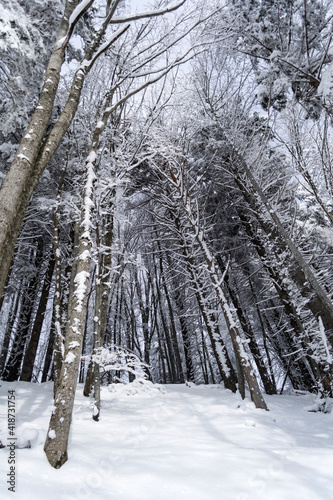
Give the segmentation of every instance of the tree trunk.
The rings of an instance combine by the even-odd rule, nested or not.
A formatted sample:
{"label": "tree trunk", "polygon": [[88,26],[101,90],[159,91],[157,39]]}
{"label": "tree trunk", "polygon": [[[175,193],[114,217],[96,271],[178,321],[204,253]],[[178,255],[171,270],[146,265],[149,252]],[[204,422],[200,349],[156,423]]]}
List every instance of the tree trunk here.
{"label": "tree trunk", "polygon": [[69,18],[79,1],[66,1],[64,12],[56,42],[50,57],[39,99],[36,107],[9,171],[0,189],[0,296],[2,295],[10,266],[16,242],[26,209],[33,191],[44,168],[36,176],[36,162],[42,145],[52,112],[60,78],[61,69],[63,62],[67,43],[63,43],[69,31]]}
{"label": "tree trunk", "polygon": [[184,214],[185,218],[191,229],[191,232],[201,251],[205,261],[206,268],[209,274],[210,279],[223,313],[231,339],[235,349],[236,356],[239,356],[241,366],[249,388],[252,400],[257,408],[268,410],[257,380],[253,372],[245,347],[245,343],[236,324],[221,285],[222,281],[217,271],[214,257],[209,248],[205,240],[204,233],[200,225],[200,218],[198,214],[193,212],[191,199],[189,193],[186,189],[186,184],[181,171],[176,176],[170,168],[173,185],[182,196]]}
{"label": "tree trunk", "polygon": [[[306,329],[296,309],[290,296],[290,292],[284,283],[282,273],[279,273],[279,269],[272,261],[274,256],[272,248],[268,255],[265,245],[257,235],[254,235],[251,225],[244,214],[240,213],[241,220],[244,222],[244,227],[262,260],[264,266],[272,279],[273,283],[282,303],[286,313],[297,339],[301,344],[305,354],[308,353],[308,360],[314,375],[318,382],[318,387],[323,386],[326,393],[331,394],[332,378],[332,367],[328,370],[317,361],[319,356],[313,356],[313,348],[311,347],[313,339],[306,333]],[[311,298],[311,288],[304,282],[305,278],[301,268],[294,266],[294,271],[291,278],[294,279],[302,296],[307,298],[307,306],[316,318],[321,310],[320,302],[317,296]],[[268,239],[273,240],[275,246],[279,244],[274,236],[274,230],[269,231],[268,223],[263,221],[260,217],[262,227],[267,233]],[[247,200],[251,203],[251,194],[243,192]],[[285,249],[282,245],[281,252]],[[277,257],[274,261],[278,262]],[[292,372],[292,366],[289,371]]]}
{"label": "tree trunk", "polygon": [[[246,318],[243,310],[236,292],[232,288],[230,284],[227,275],[225,279],[227,289],[230,297],[234,306],[242,328],[246,336],[251,353],[255,362],[261,378],[266,393],[271,395],[277,393],[276,388],[272,381],[270,377],[257,343],[254,332],[250,324]],[[219,259],[216,260],[219,262]]]}
{"label": "tree trunk", "polygon": [[197,267],[195,265],[183,238],[179,221],[175,217],[175,223],[179,231],[184,257],[187,264],[189,273],[191,278],[191,283],[193,287],[202,316],[204,320],[221,376],[223,380],[225,387],[233,392],[237,391],[235,374],[229,358],[227,350],[220,333],[218,326],[217,319],[211,308],[208,305],[208,298],[204,291],[204,286],[199,280],[197,274]]}
{"label": "tree trunk", "polygon": [[52,358],[53,358],[54,346],[55,331],[54,324],[54,316],[52,319],[51,326],[49,334],[48,344],[46,352],[41,383],[46,382],[48,378],[48,375],[50,371],[51,365],[53,361]]}
{"label": "tree trunk", "polygon": [[50,257],[48,268],[44,278],[44,282],[38,307],[29,343],[25,353],[20,380],[23,381],[30,382],[32,378],[34,364],[36,356],[39,340],[41,333],[45,313],[49,295],[55,263],[54,257]]}
{"label": "tree trunk", "polygon": [[[296,246],[283,226],[277,213],[274,211],[259,184],[252,173],[245,160],[235,151],[233,151],[238,168],[243,170],[254,190],[259,197],[262,204],[271,219],[272,224],[264,221],[260,214],[260,210],[256,210],[260,224],[264,226],[269,224],[270,228],[266,233],[272,238],[279,237],[279,245],[282,250],[287,249],[296,261],[297,265],[293,274],[293,278],[298,285],[302,295],[309,299],[313,293],[316,297],[308,302],[308,306],[318,320],[319,315],[322,318],[326,331],[331,332],[333,328],[333,304],[330,298],[320,284],[313,270],[302,254]],[[246,189],[243,182],[239,179],[238,184],[243,186],[242,192],[245,193]],[[252,195],[252,205],[254,203],[254,199]],[[308,293],[305,289],[308,288]]]}
{"label": "tree trunk", "polygon": [[[111,249],[113,233],[113,206],[111,202],[104,226],[102,224],[103,234],[98,233],[98,237],[103,239],[98,246],[99,247],[98,258],[98,266],[96,280],[95,314],[98,320],[95,324],[94,340],[93,351],[97,348],[102,346],[104,338],[107,318],[109,294],[109,285],[111,270],[112,256]],[[84,388],[83,395],[88,397],[93,390],[94,382],[98,378],[94,375],[97,370],[91,360],[88,367]],[[101,393],[98,388],[96,394]],[[98,415],[100,411],[100,403],[98,403],[99,410]],[[103,252],[101,249],[103,246]]]}
{"label": "tree trunk", "polygon": [[0,376],[2,377],[5,366],[8,353],[8,350],[12,333],[13,326],[17,315],[20,302],[20,293],[16,292],[11,304],[11,308],[7,322],[1,353],[0,360]]}
{"label": "tree trunk", "polygon": [[80,231],[79,250],[77,260],[76,276],[74,282],[74,292],[71,298],[71,311],[66,339],[64,360],[62,364],[55,400],[55,409],[52,414],[44,449],[49,462],[54,468],[60,468],[68,459],[67,448],[79,368],[80,362],[86,314],[90,273],[92,240],[90,235],[92,218],[91,210],[95,178],[94,169],[94,164],[97,155],[89,155],[86,162],[87,170],[87,177],[85,185]]}
{"label": "tree trunk", "polygon": [[40,275],[39,271],[43,256],[43,243],[40,237],[36,243],[36,249],[33,253],[33,257],[31,265],[35,267],[33,276],[31,278],[23,289],[22,301],[20,310],[16,336],[12,346],[11,352],[4,371],[3,376],[4,380],[9,381],[14,381],[19,379],[21,371],[21,365],[27,341],[29,337],[31,323],[33,318],[34,306],[38,292]]}
{"label": "tree trunk", "polygon": [[144,344],[143,349],[143,355],[144,361],[147,366],[145,368],[145,372],[148,380],[152,381],[152,375],[150,369],[150,355],[151,343],[154,332],[152,325],[149,325],[150,315],[150,310],[151,304],[149,303],[150,291],[150,284],[149,277],[146,284],[145,291],[145,303],[143,300],[143,295],[141,287],[142,283],[140,283],[138,275],[136,275],[135,279],[135,283],[139,304],[139,308],[141,319],[142,328]]}

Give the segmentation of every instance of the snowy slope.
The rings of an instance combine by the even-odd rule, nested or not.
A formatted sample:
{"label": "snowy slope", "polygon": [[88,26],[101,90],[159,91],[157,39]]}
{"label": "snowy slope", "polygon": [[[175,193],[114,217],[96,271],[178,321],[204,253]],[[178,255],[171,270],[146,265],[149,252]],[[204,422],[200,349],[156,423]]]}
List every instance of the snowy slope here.
{"label": "snowy slope", "polygon": [[270,411],[256,410],[249,400],[241,401],[240,397],[217,386],[154,386],[135,383],[130,386],[115,385],[112,390],[102,387],[102,418],[98,424],[92,420],[88,400],[82,396],[82,385],[78,389],[69,448],[69,461],[59,470],[54,470],[48,463],[42,450],[52,406],[52,384],[9,383],[1,382],[0,393],[0,439],[7,445],[7,390],[15,389],[18,446],[23,446],[30,440],[32,448],[16,449],[16,493],[9,492],[7,482],[9,447],[0,449],[0,499],[31,500],[88,500],[93,499],[130,500],[333,500],[333,414],[311,413],[304,408],[312,403],[312,396],[267,396]]}

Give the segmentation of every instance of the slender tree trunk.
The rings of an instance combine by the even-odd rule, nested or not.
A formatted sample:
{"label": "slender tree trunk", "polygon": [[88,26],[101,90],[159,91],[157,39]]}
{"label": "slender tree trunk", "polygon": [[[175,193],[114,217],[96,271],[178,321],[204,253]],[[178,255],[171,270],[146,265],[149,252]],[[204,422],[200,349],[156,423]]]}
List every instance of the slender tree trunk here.
{"label": "slender tree trunk", "polygon": [[[208,298],[204,291],[204,286],[199,280],[197,274],[197,267],[195,265],[183,238],[181,238],[183,252],[188,268],[191,279],[191,283],[193,287],[202,316],[204,320],[221,376],[223,380],[225,387],[233,392],[237,391],[235,374],[224,343],[218,328],[217,318],[208,304]],[[179,230],[179,235],[182,235],[179,222],[175,218],[175,222]]]}
{"label": "slender tree trunk", "polygon": [[27,283],[23,294],[16,336],[11,351],[3,376],[4,380],[9,381],[14,381],[19,379],[21,372],[21,366],[24,353],[29,336],[31,323],[33,318],[34,306],[39,288],[40,273],[38,271],[41,265],[43,254],[43,243],[40,237],[36,243],[36,249],[31,263],[35,268],[34,275],[31,280]]}
{"label": "slender tree trunk", "polygon": [[254,288],[251,281],[251,277],[249,277],[249,283],[254,299],[255,303],[255,307],[261,328],[263,340],[264,347],[267,359],[270,372],[270,377],[273,385],[276,389],[276,383],[274,373],[271,356],[268,345],[267,338],[266,328],[265,327],[263,318],[259,307],[258,302]]}
{"label": "slender tree trunk", "polygon": [[11,305],[11,310],[8,319],[5,332],[4,339],[1,352],[0,361],[0,376],[2,377],[3,372],[5,367],[10,341],[15,320],[17,315],[20,302],[20,293],[16,292]]}
{"label": "slender tree trunk", "polygon": [[173,185],[182,196],[184,214],[187,222],[191,228],[191,231],[202,253],[211,282],[222,310],[235,351],[236,355],[240,358],[241,366],[249,388],[252,400],[257,408],[268,410],[257,380],[253,372],[245,347],[245,343],[236,324],[222,288],[223,277],[222,281],[218,273],[214,258],[205,240],[204,233],[200,225],[199,213],[193,213],[192,202],[186,189],[186,184],[183,177],[181,179],[182,172],[180,171],[177,177],[171,169],[170,170]]}
{"label": "slender tree trunk", "polygon": [[[204,379],[204,382],[207,386],[208,382],[208,373],[205,355],[204,348],[204,347],[201,342],[200,344],[198,338],[198,333],[197,331],[195,332],[196,348],[199,357],[202,374]],[[200,340],[202,341],[203,336],[201,333],[203,332],[200,332]]]}
{"label": "slender tree trunk", "polygon": [[[249,347],[258,370],[266,393],[271,395],[272,394],[276,394],[276,388],[273,383],[270,377],[264,362],[263,358],[256,340],[254,332],[250,324],[247,320],[245,316],[244,312],[237,294],[232,288],[230,284],[227,275],[225,279],[227,289],[234,306],[239,319],[240,323],[245,334],[248,342]],[[218,263],[220,261],[217,259]]]}
{"label": "slender tree trunk", "polygon": [[137,295],[138,297],[142,328],[144,344],[143,349],[143,355],[144,361],[147,366],[145,370],[148,380],[152,381],[152,375],[150,369],[150,357],[151,341],[155,330],[151,327],[153,326],[149,324],[150,316],[150,306],[149,302],[150,292],[150,287],[149,278],[145,290],[145,302],[144,302],[142,293],[141,284],[137,275],[136,274],[135,282]]}
{"label": "slender tree trunk", "polygon": [[[165,355],[163,348],[162,341],[162,335],[159,328],[157,321],[156,323],[157,337],[158,341],[159,363],[159,368],[160,376],[163,381],[162,383],[166,384],[167,383],[166,372],[166,368],[164,359]],[[161,377],[161,373],[162,371],[162,375]]]}
{"label": "slender tree trunk", "polygon": [[52,319],[51,326],[49,334],[48,344],[45,357],[43,370],[42,377],[42,383],[47,381],[51,366],[51,363],[53,368],[53,358],[54,346],[55,332],[54,321],[54,316]]}
{"label": "slender tree trunk", "polygon": [[[53,370],[54,390],[54,397],[56,394],[60,376],[61,369],[64,358],[65,346],[64,348],[65,340],[64,328],[62,324],[62,319],[61,315],[63,307],[61,296],[61,272],[62,268],[61,263],[61,255],[59,243],[58,220],[56,210],[54,216],[54,252],[56,264],[55,283],[54,314],[54,326],[55,330],[54,343]],[[73,258],[72,269],[70,277],[68,313],[68,318],[70,318],[72,305],[71,297],[74,295],[75,279],[77,272],[77,257],[79,250],[79,236],[80,228],[79,222],[76,221],[73,238]]]}
{"label": "slender tree trunk", "polygon": [[76,276],[74,280],[74,292],[71,298],[71,310],[66,339],[64,360],[62,364],[55,400],[55,409],[52,414],[44,449],[49,462],[54,468],[59,468],[68,460],[67,448],[79,368],[86,316],[91,262],[91,230],[92,216],[91,211],[95,178],[94,169],[95,155],[90,154],[86,160],[87,174],[83,199],[83,205],[80,232],[79,249],[77,261]]}
{"label": "slender tree trunk", "polygon": [[175,288],[174,294],[174,298],[178,314],[179,324],[180,322],[181,331],[183,342],[184,351],[186,368],[186,373],[187,375],[186,380],[190,382],[194,382],[195,378],[195,373],[193,361],[192,344],[191,340],[191,336],[189,332],[187,323],[183,313],[183,302],[180,296],[180,291]]}
{"label": "slender tree trunk", "polygon": [[[184,383],[185,379],[184,377],[183,368],[178,341],[177,332],[172,301],[165,277],[165,269],[163,263],[163,258],[161,252],[161,248],[157,237],[158,250],[160,255],[159,260],[159,273],[162,286],[168,307],[168,312],[170,323],[170,329],[168,328],[162,305],[162,298],[159,286],[157,283],[157,288],[158,294],[157,299],[160,306],[160,312],[162,320],[164,326],[165,336],[168,343],[169,355],[173,365],[177,368],[177,382]],[[188,345],[190,341],[186,323],[182,315],[178,303],[177,309],[183,340],[187,377],[188,380],[192,380],[193,374],[194,372],[189,350]],[[172,268],[169,256],[167,256],[169,268]],[[185,339],[188,341],[185,349]],[[154,272],[157,276],[157,271]],[[169,332],[170,334],[170,340],[169,337]]]}
{"label": "slender tree trunk", "polygon": [[[168,354],[166,357],[168,366],[169,374],[172,383],[176,383],[177,379],[176,368],[175,364],[174,351],[171,345],[170,338],[169,330],[164,314],[162,305],[160,299],[159,302],[161,319],[163,327],[164,335],[165,350],[167,350]],[[156,311],[157,314],[157,308]],[[156,320],[157,322],[157,317]]]}
{"label": "slender tree trunk", "polygon": [[[101,312],[100,308],[102,299],[101,270],[100,268],[101,260],[101,253],[99,256],[99,261],[97,265],[96,274],[95,299],[94,326],[93,350],[93,354],[97,354],[100,347],[102,347],[104,331],[102,335],[101,329],[101,325],[100,316]],[[92,419],[99,422],[100,410],[101,406],[100,397],[100,366],[95,362],[93,362],[93,395],[94,401],[93,414]]]}
{"label": "slender tree trunk", "polygon": [[212,382],[214,384],[216,383],[215,378],[214,372],[211,361],[207,346],[206,340],[205,338],[203,329],[201,328],[202,343],[203,347],[204,357],[205,360],[208,364],[209,369]]}
{"label": "slender tree trunk", "polygon": [[[99,246],[98,261],[98,276],[96,282],[95,315],[98,319],[98,323],[95,322],[94,344],[93,349],[103,346],[108,310],[109,290],[109,285],[111,270],[112,256],[111,249],[113,233],[113,224],[114,220],[113,215],[113,207],[111,203],[103,229],[103,234],[99,234],[99,238],[104,238]],[[87,397],[92,393],[95,377],[96,370],[93,361],[90,361],[88,367],[83,394]],[[98,338],[96,345],[95,344],[96,334]],[[100,249],[103,245],[103,251]]]}
{"label": "slender tree trunk", "polygon": [[36,356],[39,341],[41,333],[49,295],[55,263],[54,257],[50,257],[48,268],[44,280],[44,281],[40,299],[29,343],[25,353],[20,380],[30,382],[32,378],[34,364]]}

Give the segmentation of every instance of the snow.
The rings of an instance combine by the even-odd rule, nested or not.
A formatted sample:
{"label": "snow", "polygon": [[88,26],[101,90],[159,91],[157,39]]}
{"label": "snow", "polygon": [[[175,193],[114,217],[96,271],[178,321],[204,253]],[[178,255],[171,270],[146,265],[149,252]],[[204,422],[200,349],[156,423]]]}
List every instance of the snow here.
{"label": "snow", "polygon": [[76,284],[75,293],[78,303],[75,309],[79,312],[83,311],[82,310],[82,303],[84,299],[87,283],[86,285],[88,278],[89,280],[89,273],[85,271],[81,271],[81,272],[77,274],[74,280],[75,284]]}
{"label": "snow", "polygon": [[111,34],[107,40],[100,46],[94,56],[94,60],[95,60],[117,39],[120,34],[128,29],[130,25],[130,23],[128,23],[123,26]]}
{"label": "snow", "polygon": [[83,260],[84,261],[90,258],[90,251],[88,250],[84,250],[79,256],[79,260]]}
{"label": "snow", "polygon": [[57,48],[60,48],[63,44],[67,38],[69,32],[72,26],[77,20],[78,18],[81,14],[84,9],[89,5],[90,1],[91,0],[82,0],[75,8],[70,16],[68,24],[68,29],[66,35],[59,40],[58,40],[57,44]]}
{"label": "snow", "polygon": [[95,151],[91,151],[88,156],[86,160],[87,163],[94,163],[96,160],[97,156]]}
{"label": "snow", "polygon": [[69,343],[68,348],[71,349],[75,349],[75,348],[80,346],[79,342],[75,341],[73,341]]}
{"label": "snow", "polygon": [[319,316],[319,333],[321,340],[323,347],[324,345],[325,355],[325,361],[327,364],[328,365],[332,365],[333,362],[331,353],[330,352],[327,342],[327,338],[322,320],[321,316],[320,318]]}
{"label": "snow", "polygon": [[322,96],[325,101],[331,102],[332,98],[333,86],[333,63],[331,63],[325,70],[322,75],[322,78],[320,84],[318,88],[318,94]]}
{"label": "snow", "polygon": [[[69,445],[69,460],[61,469],[55,470],[48,464],[43,449],[53,402],[51,383],[37,384],[1,382],[0,403],[3,417],[0,422],[0,439],[7,444],[7,426],[6,411],[8,390],[14,389],[16,396],[17,438],[31,440],[31,448],[16,449],[17,459],[15,500],[77,500],[82,499],[139,500],[328,500],[333,498],[333,414],[309,413],[304,408],[313,402],[313,397],[308,395],[266,396],[270,412],[255,409],[249,399],[244,400],[219,386],[155,386],[137,381],[131,385],[114,384],[110,389],[102,387],[101,421],[92,421],[92,401],[82,395],[83,386],[79,384],[74,409],[72,429]],[[13,492],[7,491],[6,479],[9,451],[8,447],[0,449],[1,499],[10,499]]]}
{"label": "snow", "polygon": [[77,19],[81,14],[84,9],[89,5],[90,1],[91,0],[82,0],[76,7],[72,13],[69,19],[69,26],[71,26]]}
{"label": "snow", "polygon": [[141,12],[136,12],[134,15],[132,14],[125,15],[121,17],[113,17],[111,21],[111,23],[120,23],[137,18],[142,18],[156,16],[160,15],[166,12],[171,12],[169,11],[175,10],[183,4],[185,0],[180,1],[182,2],[178,2],[173,4],[166,8],[156,9],[158,10],[152,10]]}
{"label": "snow", "polygon": [[64,362],[68,364],[69,364],[73,363],[76,357],[74,354],[75,353],[70,352],[68,353],[67,354]]}
{"label": "snow", "polygon": [[22,153],[17,155],[18,158],[28,160],[26,161],[30,162],[29,158],[23,154]]}
{"label": "snow", "polygon": [[56,434],[54,430],[51,429],[48,433],[49,438],[53,440],[54,439],[56,438]]}

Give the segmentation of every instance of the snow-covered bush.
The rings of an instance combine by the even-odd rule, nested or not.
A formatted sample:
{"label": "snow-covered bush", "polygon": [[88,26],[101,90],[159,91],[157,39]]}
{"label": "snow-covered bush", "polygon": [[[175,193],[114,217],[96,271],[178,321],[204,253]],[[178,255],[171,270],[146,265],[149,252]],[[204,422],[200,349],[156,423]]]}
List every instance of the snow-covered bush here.
{"label": "snow-covered bush", "polygon": [[140,379],[147,379],[147,371],[149,370],[149,366],[140,360],[138,356],[130,350],[124,347],[111,344],[109,344],[96,350],[96,352],[92,357],[93,361],[100,366],[101,374],[112,371],[125,372],[131,374]]}

